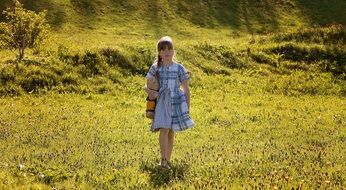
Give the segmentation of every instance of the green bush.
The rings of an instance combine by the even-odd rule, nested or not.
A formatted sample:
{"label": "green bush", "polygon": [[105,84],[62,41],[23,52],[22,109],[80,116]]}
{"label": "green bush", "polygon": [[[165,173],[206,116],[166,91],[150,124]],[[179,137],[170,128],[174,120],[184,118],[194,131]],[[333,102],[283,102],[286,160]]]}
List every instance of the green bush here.
{"label": "green bush", "polygon": [[10,82],[14,82],[16,78],[16,75],[14,65],[7,65],[4,67],[0,68],[0,84],[3,85],[4,85]]}
{"label": "green bush", "polygon": [[267,64],[273,67],[278,67],[278,61],[280,57],[275,54],[267,54],[261,51],[257,52],[249,52],[249,57],[250,55],[251,59],[257,63],[263,64]]}
{"label": "green bush", "polygon": [[64,74],[61,78],[61,82],[65,85],[78,85],[78,81],[80,80],[79,77],[80,76],[74,73],[68,73]]}
{"label": "green bush", "polygon": [[27,92],[37,92],[41,90],[39,89],[45,89],[49,90],[54,86],[56,86],[59,82],[59,77],[54,73],[49,70],[42,69],[41,67],[36,66],[32,66],[27,68],[26,73],[23,73],[23,76],[19,79],[19,83],[22,88]]}
{"label": "green bush", "polygon": [[321,56],[323,51],[324,50],[318,49],[314,49],[312,54],[310,54],[310,50],[305,47],[304,47],[291,43],[288,44],[280,45],[270,48],[267,52],[281,55],[282,58],[287,60],[294,61],[308,61],[310,62],[318,60],[322,58]]}
{"label": "green bush", "polygon": [[5,85],[1,85],[0,88],[0,95],[1,97],[12,96],[18,96],[24,94],[24,92],[22,88],[16,84],[14,83],[9,83]]}
{"label": "green bush", "polygon": [[5,10],[3,13],[6,14],[7,22],[0,22],[0,48],[4,48],[14,50],[19,50],[18,58],[23,60],[24,56],[24,52],[26,48],[33,48],[39,44],[48,36],[49,26],[46,21],[45,17],[47,13],[44,11],[37,14],[33,11],[24,9],[22,4],[16,0],[12,3],[14,3],[14,8]]}
{"label": "green bush", "polygon": [[111,66],[118,66],[126,68],[129,64],[129,62],[124,55],[121,54],[119,50],[113,48],[105,47],[107,48],[103,48],[100,50],[101,56],[102,54],[105,58],[107,63]]}
{"label": "green bush", "polygon": [[267,49],[267,53],[272,53],[281,55],[283,59],[296,62],[305,62],[309,64],[314,64],[322,62],[326,63],[320,70],[333,73],[335,75],[340,75],[346,73],[346,69],[345,65],[346,61],[346,52],[338,48],[332,48],[310,47],[306,47],[298,45],[291,43],[280,45]]}
{"label": "green bush", "polygon": [[59,76],[59,77],[65,75],[65,74],[70,72],[74,72],[72,67],[61,61],[57,59],[53,58],[49,59],[51,60],[45,60],[45,62],[47,62],[44,66],[44,68],[51,70],[53,72]]}
{"label": "green bush", "polygon": [[279,65],[279,68],[282,69],[282,68],[286,69],[290,71],[314,71],[315,66],[314,68],[312,65],[309,65],[303,62],[286,61],[281,61]]}
{"label": "green bush", "polygon": [[206,43],[203,44],[195,46],[195,48],[199,54],[203,56],[205,59],[214,60],[227,67],[233,69],[245,69],[250,67],[251,66],[240,58],[245,56],[241,54],[233,52],[229,47],[225,46],[220,46],[216,47]]}
{"label": "green bush", "polygon": [[106,63],[104,58],[99,54],[91,51],[86,51],[85,53],[80,59],[78,63],[84,65],[85,67],[84,71],[82,73],[83,76],[88,77],[92,76],[93,75],[102,75],[107,71],[108,67]]}
{"label": "green bush", "polygon": [[143,46],[140,46],[136,47],[129,47],[128,49],[130,53],[129,55],[131,62],[128,69],[132,74],[138,74],[145,75],[148,71],[150,67],[153,63],[155,59],[156,59],[155,54],[149,47]]}
{"label": "green bush", "polygon": [[[135,51],[131,51],[132,54],[128,55],[125,55],[118,50],[113,48],[108,47],[102,48],[98,50],[88,50],[83,53],[76,51],[74,51],[67,47],[60,44],[57,54],[60,60],[70,65],[76,66],[82,76],[86,77],[90,77],[94,75],[107,75],[109,70],[112,68],[120,71],[123,75],[143,74],[146,69],[143,69],[142,61],[140,59],[139,53]],[[112,80],[117,81],[113,78]]]}
{"label": "green bush", "polygon": [[111,86],[107,84],[103,84],[103,85],[97,87],[97,93],[100,94],[105,94],[111,91],[112,91],[112,87]]}
{"label": "green bush", "polygon": [[79,60],[79,56],[78,55],[77,61],[74,57],[75,54],[76,56],[76,53],[73,53],[72,50],[64,45],[60,44],[58,47],[57,51],[57,55],[58,59],[66,63],[71,64],[78,64]]}
{"label": "green bush", "polygon": [[273,36],[273,40],[276,42],[288,41],[303,42],[307,42],[327,44],[346,44],[346,26],[344,25],[332,25],[332,26],[320,28],[311,28],[300,30],[296,32],[283,33],[277,34]]}

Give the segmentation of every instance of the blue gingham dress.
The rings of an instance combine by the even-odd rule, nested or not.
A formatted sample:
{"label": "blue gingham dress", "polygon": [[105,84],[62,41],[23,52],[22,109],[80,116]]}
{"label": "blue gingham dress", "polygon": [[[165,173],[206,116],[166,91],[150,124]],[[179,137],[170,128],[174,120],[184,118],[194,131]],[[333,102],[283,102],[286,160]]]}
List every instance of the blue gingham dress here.
{"label": "blue gingham dress", "polygon": [[[193,127],[194,123],[190,116],[185,96],[183,92],[180,88],[180,84],[184,81],[189,80],[189,76],[185,68],[179,63],[174,62],[169,65],[162,64],[159,70],[159,87],[159,94],[155,110],[155,117],[153,120],[151,127],[151,131],[155,132],[160,128],[169,128],[176,132],[182,131]],[[157,67],[156,63],[151,66],[148,72],[146,78],[154,77],[156,75]]]}

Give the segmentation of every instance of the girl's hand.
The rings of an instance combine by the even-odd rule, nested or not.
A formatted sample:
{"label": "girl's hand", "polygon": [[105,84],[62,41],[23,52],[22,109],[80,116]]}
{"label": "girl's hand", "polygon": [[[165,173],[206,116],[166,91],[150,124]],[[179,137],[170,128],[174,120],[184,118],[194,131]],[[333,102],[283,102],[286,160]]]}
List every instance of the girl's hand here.
{"label": "girl's hand", "polygon": [[190,110],[190,92],[188,82],[187,80],[186,80],[182,82],[182,85],[186,100],[188,106],[188,110]]}
{"label": "girl's hand", "polygon": [[146,87],[145,89],[149,97],[149,99],[153,100],[157,98],[158,96],[158,92],[154,90],[152,90]]}

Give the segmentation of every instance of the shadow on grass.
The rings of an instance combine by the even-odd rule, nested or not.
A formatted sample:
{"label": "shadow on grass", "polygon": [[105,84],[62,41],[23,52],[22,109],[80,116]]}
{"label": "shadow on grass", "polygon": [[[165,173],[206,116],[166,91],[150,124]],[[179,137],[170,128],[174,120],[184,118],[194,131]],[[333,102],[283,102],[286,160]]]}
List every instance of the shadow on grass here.
{"label": "shadow on grass", "polygon": [[346,7],[346,1],[342,0],[334,0],[324,1],[318,0],[320,1],[314,1],[298,0],[297,3],[300,7],[304,13],[310,20],[313,24],[322,25],[337,24],[341,24],[345,25],[346,23],[346,14],[344,14]]}
{"label": "shadow on grass", "polygon": [[67,22],[67,11],[64,6],[59,3],[56,2],[51,0],[42,0],[38,1],[26,0],[21,0],[23,1],[19,1],[24,5],[24,8],[35,11],[36,12],[40,12],[44,10],[47,10],[47,14],[46,18],[48,22],[53,28],[53,29],[57,29]]}
{"label": "shadow on grass", "polygon": [[170,169],[166,169],[160,168],[162,167],[157,164],[158,165],[153,164],[157,162],[149,162],[143,163],[140,167],[140,169],[144,172],[149,173],[150,177],[150,182],[152,186],[157,187],[163,186],[168,184],[173,181],[181,181],[185,180],[185,176],[187,171],[189,170],[189,165],[186,163],[181,161],[177,161],[173,163],[172,163]]}

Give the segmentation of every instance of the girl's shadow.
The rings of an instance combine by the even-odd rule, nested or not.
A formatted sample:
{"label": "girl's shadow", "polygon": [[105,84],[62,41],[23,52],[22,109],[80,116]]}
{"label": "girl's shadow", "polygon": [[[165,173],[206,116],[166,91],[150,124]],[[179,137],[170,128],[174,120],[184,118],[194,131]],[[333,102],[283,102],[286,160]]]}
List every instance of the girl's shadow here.
{"label": "girl's shadow", "polygon": [[185,178],[186,173],[189,169],[189,165],[185,162],[181,161],[176,161],[170,165],[172,167],[169,169],[165,169],[160,166],[157,164],[155,165],[154,163],[159,163],[158,162],[151,162],[144,162],[140,167],[140,169],[144,172],[149,173],[150,177],[150,183],[155,187],[159,187],[165,185],[167,185],[172,181],[184,180]]}

